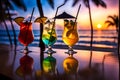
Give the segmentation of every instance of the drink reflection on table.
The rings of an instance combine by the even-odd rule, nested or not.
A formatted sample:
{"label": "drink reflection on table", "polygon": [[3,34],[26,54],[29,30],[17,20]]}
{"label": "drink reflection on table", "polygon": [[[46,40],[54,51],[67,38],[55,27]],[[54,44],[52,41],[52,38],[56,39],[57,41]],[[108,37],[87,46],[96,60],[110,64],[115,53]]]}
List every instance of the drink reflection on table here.
{"label": "drink reflection on table", "polygon": [[43,69],[44,73],[49,73],[50,75],[54,75],[56,72],[56,60],[52,55],[48,55],[45,59],[44,57],[43,64]]}
{"label": "drink reflection on table", "polygon": [[26,79],[29,78],[32,80],[33,66],[34,61],[32,57],[31,57],[27,54],[26,54],[22,57],[21,57],[19,61],[20,65],[16,70],[16,74],[20,77],[24,78],[24,80],[28,80]]}
{"label": "drink reflection on table", "polygon": [[70,53],[68,57],[64,59],[63,64],[64,72],[61,77],[62,79],[63,80],[63,79],[68,80],[77,80],[78,78],[77,77],[78,67],[79,63],[78,65],[78,60],[74,57],[73,56],[74,52],[73,54]]}
{"label": "drink reflection on table", "polygon": [[37,80],[44,80],[45,79],[46,80],[50,80],[57,79],[57,75],[56,62],[56,58],[51,55],[53,54],[47,54],[49,55],[45,58],[44,59],[42,64],[43,68],[43,70],[37,70],[36,72]]}

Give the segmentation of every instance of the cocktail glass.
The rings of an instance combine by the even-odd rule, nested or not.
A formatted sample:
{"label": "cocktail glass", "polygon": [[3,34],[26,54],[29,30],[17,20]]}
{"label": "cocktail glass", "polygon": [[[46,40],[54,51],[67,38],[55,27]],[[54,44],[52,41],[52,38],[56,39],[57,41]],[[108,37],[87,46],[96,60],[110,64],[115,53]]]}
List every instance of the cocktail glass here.
{"label": "cocktail glass", "polygon": [[48,46],[48,50],[47,50],[44,52],[49,54],[50,53],[54,53],[56,52],[52,50],[52,45],[56,42],[57,38],[56,30],[55,29],[54,22],[47,21],[44,25],[43,34],[42,35],[42,39],[44,43],[44,44]]}
{"label": "cocktail glass", "polygon": [[24,48],[25,51],[30,51],[28,49],[28,45],[33,42],[34,38],[33,32],[32,29],[32,23],[27,21],[23,22],[21,22],[20,25],[20,32],[18,38],[19,42],[25,46],[25,50]]}
{"label": "cocktail glass", "polygon": [[33,42],[34,38],[33,32],[32,29],[32,22],[30,21],[24,20],[24,17],[18,17],[13,20],[20,26],[20,31],[18,37],[19,42],[26,47],[24,48],[25,54],[26,52],[30,52],[28,49],[28,45]]}
{"label": "cocktail glass", "polygon": [[67,46],[68,44],[69,49],[67,50],[69,51],[64,53],[72,54],[77,53],[73,50],[72,46],[73,48],[73,44],[74,45],[78,42],[79,38],[77,30],[77,23],[73,22],[75,21],[69,20],[64,20],[64,30],[62,35],[62,39]]}

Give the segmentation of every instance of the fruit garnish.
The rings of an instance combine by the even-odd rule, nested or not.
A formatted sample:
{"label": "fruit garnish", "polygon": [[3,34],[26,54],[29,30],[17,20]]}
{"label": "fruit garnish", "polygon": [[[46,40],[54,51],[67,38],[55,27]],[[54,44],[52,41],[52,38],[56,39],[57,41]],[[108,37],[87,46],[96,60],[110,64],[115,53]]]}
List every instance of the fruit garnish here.
{"label": "fruit garnish", "polygon": [[24,18],[25,17],[16,17],[14,20],[19,26],[22,21],[23,23]]}
{"label": "fruit garnish", "polygon": [[72,38],[76,38],[77,34],[75,30],[69,30],[66,34],[67,37]]}
{"label": "fruit garnish", "polygon": [[73,31],[74,30],[69,30],[68,32],[67,30],[66,36],[69,37],[69,36]]}
{"label": "fruit garnish", "polygon": [[45,22],[47,19],[47,17],[40,17],[36,18],[34,22],[42,23],[46,23]]}
{"label": "fruit garnish", "polygon": [[16,74],[22,77],[23,77],[23,74],[21,66],[19,66],[16,70]]}
{"label": "fruit garnish", "polygon": [[74,23],[71,19],[70,22],[70,23],[72,27],[75,23],[75,21]]}
{"label": "fruit garnish", "polygon": [[70,23],[69,22],[68,20],[64,20],[64,26],[66,26]]}

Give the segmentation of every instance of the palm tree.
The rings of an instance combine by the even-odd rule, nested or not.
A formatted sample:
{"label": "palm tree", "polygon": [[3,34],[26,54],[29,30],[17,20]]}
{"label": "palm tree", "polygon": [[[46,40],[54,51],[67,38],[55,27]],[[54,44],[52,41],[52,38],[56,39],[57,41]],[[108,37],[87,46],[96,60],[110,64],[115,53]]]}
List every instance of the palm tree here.
{"label": "palm tree", "polygon": [[[14,37],[14,43],[15,47],[17,44],[16,35],[14,26],[12,20],[10,10],[14,10],[14,8],[10,1],[10,0],[6,0],[2,1],[0,0],[1,4],[1,6],[5,6],[1,8],[4,9],[4,13],[7,14],[7,19],[9,19],[9,20],[11,24],[12,29]],[[11,0],[15,5],[20,8],[24,10],[25,12],[27,10],[25,4],[24,5],[23,0]],[[6,12],[7,10],[7,13]],[[3,15],[4,15],[4,14],[3,13]],[[7,25],[7,24],[6,23],[6,25]],[[7,29],[7,31],[8,31],[8,30]],[[10,39],[10,36],[9,37]]]}
{"label": "palm tree", "polygon": [[[89,11],[89,16],[91,29],[91,37],[90,48],[91,46],[90,52],[91,56],[90,54],[90,63],[91,65],[92,54],[92,50],[93,36],[93,25],[91,13],[90,1],[92,1],[97,7],[101,6],[105,8],[107,7],[104,1],[102,0],[81,0],[83,1],[83,2],[88,9]],[[72,7],[73,6],[74,6],[80,1],[82,1],[80,0],[74,0]]]}
{"label": "palm tree", "polygon": [[5,19],[7,19],[6,15],[8,15],[4,12],[6,11],[3,7],[2,1],[0,0],[0,8],[1,12],[0,10],[1,15],[0,13],[1,18],[0,16],[0,22],[3,22],[4,26],[5,26],[6,30],[10,43],[11,47],[12,45],[12,39],[11,39],[8,27],[5,21]]}
{"label": "palm tree", "polygon": [[[44,52],[43,52],[45,49],[45,45],[42,40],[43,27],[43,24],[40,24],[40,36],[39,43],[39,47],[41,47],[40,54],[40,59],[41,65],[40,63],[41,69],[42,71],[43,69],[42,65],[44,57]],[[39,13],[41,17],[44,17],[43,8],[42,7],[41,0],[36,0]]]}
{"label": "palm tree", "polygon": [[119,29],[119,19],[117,15],[113,15],[113,16],[110,15],[106,18],[108,18],[105,22],[106,25],[107,23],[107,27],[115,27],[116,28],[116,32],[118,35],[118,47],[117,45],[118,49],[118,59],[119,57],[119,48],[120,44],[119,35],[120,34]]}
{"label": "palm tree", "polygon": [[117,15],[113,15],[112,17],[111,15],[106,18],[108,18],[105,22],[106,25],[107,23],[107,27],[115,27],[116,29],[116,33],[118,33],[118,28],[119,30],[118,26],[119,28],[118,22],[119,24],[119,19]]}

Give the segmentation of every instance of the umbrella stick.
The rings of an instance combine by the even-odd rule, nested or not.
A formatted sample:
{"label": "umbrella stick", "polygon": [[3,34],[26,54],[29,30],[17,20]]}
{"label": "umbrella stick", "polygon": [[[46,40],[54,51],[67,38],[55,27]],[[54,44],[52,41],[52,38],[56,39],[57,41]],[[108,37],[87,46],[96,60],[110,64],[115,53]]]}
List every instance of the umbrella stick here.
{"label": "umbrella stick", "polygon": [[81,6],[81,4],[80,4],[78,9],[77,14],[75,18],[75,22],[73,28],[74,29],[75,24],[79,13]]}

